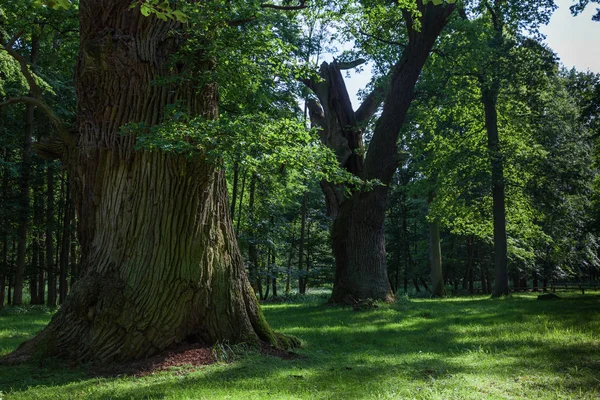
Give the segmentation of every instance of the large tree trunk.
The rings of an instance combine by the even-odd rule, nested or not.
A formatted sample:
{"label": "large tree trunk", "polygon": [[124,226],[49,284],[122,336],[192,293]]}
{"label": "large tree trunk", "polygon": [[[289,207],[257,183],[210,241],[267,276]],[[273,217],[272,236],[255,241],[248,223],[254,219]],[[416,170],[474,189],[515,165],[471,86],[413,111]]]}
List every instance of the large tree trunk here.
{"label": "large tree trunk", "polygon": [[322,184],[325,194],[329,212],[333,220],[332,231],[332,242],[336,265],[336,272],[331,301],[346,303],[351,299],[371,298],[387,301],[394,299],[388,280],[385,247],[384,223],[389,183],[397,167],[399,159],[396,142],[413,98],[414,88],[434,43],[454,8],[454,4],[438,6],[417,2],[422,14],[420,30],[413,29],[413,21],[410,12],[404,12],[407,22],[409,41],[399,61],[392,70],[389,91],[365,159],[361,126],[375,113],[382,99],[382,92],[377,90],[367,97],[358,110],[354,113],[340,70],[346,66],[335,61],[331,64],[323,63],[320,72],[321,82],[307,82],[319,99],[320,105],[313,102],[309,104],[313,124],[321,129],[321,140],[335,151],[340,166],[361,179],[370,180],[376,179],[385,184],[364,192],[361,188],[352,188],[353,194],[347,199],[342,188],[326,183]]}
{"label": "large tree trunk", "polygon": [[[262,340],[284,348],[296,342],[275,334],[264,319],[246,276],[230,220],[225,177],[222,168],[198,153],[188,156],[157,151],[135,150],[135,135],[119,135],[119,130],[125,123],[144,123],[148,126],[160,123],[165,105],[181,101],[191,112],[216,119],[218,102],[216,83],[194,88],[194,82],[158,84],[154,82],[171,75],[171,58],[178,50],[177,36],[169,32],[180,27],[176,21],[163,22],[154,17],[143,17],[138,10],[128,10],[129,3],[118,0],[82,0],[79,7],[81,44],[76,76],[80,134],[69,165],[78,215],[82,257],[81,266],[85,272],[50,323],[40,334],[7,357],[7,362],[25,359],[34,352],[80,360],[106,361],[134,359],[152,355],[173,344],[192,338],[208,343],[220,341],[257,343]],[[190,70],[205,71],[212,66],[200,53],[186,58]]]}
{"label": "large tree trunk", "polygon": [[346,304],[349,300],[364,299],[370,298],[387,301],[391,301],[393,297],[387,275],[387,269],[384,230],[385,202],[383,198],[370,192],[356,194],[342,204],[339,216],[333,222],[332,239],[336,264],[336,269],[332,301]]}

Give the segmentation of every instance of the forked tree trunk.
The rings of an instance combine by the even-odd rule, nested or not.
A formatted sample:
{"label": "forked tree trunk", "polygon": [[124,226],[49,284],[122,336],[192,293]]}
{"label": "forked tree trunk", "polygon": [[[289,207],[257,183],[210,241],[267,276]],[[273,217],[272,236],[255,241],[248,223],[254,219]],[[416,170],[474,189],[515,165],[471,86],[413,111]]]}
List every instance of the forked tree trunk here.
{"label": "forked tree trunk", "polygon": [[426,5],[417,0],[417,5],[422,13],[419,30],[415,30],[410,12],[404,12],[409,40],[401,58],[391,72],[391,82],[382,113],[377,122],[366,158],[361,127],[376,111],[383,98],[382,92],[377,90],[367,96],[358,110],[354,112],[340,72],[344,65],[335,61],[330,64],[322,64],[320,74],[322,79],[319,83],[312,80],[306,82],[319,99],[320,105],[313,102],[309,104],[312,124],[321,128],[321,140],[335,151],[340,166],[357,177],[367,180],[377,179],[384,184],[367,191],[352,187],[353,193],[350,197],[344,197],[344,189],[327,183],[322,184],[326,197],[329,213],[333,220],[332,231],[332,245],[336,263],[335,279],[331,301],[341,303],[367,298],[389,301],[394,298],[389,284],[385,248],[384,223],[389,184],[398,165],[397,139],[413,98],[414,88],[434,43],[456,5],[450,4],[436,6],[430,2]]}
{"label": "forked tree trunk", "polygon": [[[134,150],[135,136],[117,134],[124,123],[143,123],[150,126],[159,123],[165,106],[180,101],[192,112],[208,118],[216,118],[218,105],[216,83],[196,87],[189,81],[182,85],[154,83],[172,73],[170,61],[179,47],[170,31],[180,28],[176,21],[163,22],[153,17],[143,17],[138,10],[128,10],[129,2],[117,0],[82,0],[79,7],[81,42],[76,78],[79,116],[79,138],[69,163],[79,220],[83,275],[47,327],[35,338],[23,345],[4,361],[24,360],[34,353],[79,360],[116,361],[146,357],[191,337],[210,343],[220,341],[257,343],[261,340],[282,347],[294,344],[294,340],[275,334],[265,321],[246,276],[230,220],[225,177],[220,166],[207,161],[201,153],[187,156],[156,151]],[[212,64],[197,53],[186,58],[190,70],[206,70]]]}

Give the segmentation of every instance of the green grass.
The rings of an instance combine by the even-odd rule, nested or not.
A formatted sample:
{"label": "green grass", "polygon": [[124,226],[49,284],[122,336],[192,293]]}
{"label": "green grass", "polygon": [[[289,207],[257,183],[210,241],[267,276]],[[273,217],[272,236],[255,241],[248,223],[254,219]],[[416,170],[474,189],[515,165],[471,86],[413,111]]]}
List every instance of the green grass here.
{"label": "green grass", "polygon": [[[265,315],[274,328],[281,332],[298,336],[304,345],[296,359],[287,360],[251,353],[230,364],[221,363],[193,370],[184,368],[143,377],[91,378],[82,371],[58,366],[32,366],[0,367],[0,396],[9,399],[57,398],[62,399],[142,399],[278,399],[492,399],[519,398],[542,399],[600,399],[600,295],[561,294],[565,299],[555,302],[536,301],[534,295],[517,295],[510,299],[496,300],[480,297],[437,300],[399,300],[395,305],[383,305],[378,309],[360,312],[325,305],[322,297],[311,297],[304,301],[264,305]],[[22,314],[0,311],[0,355],[15,348],[20,341],[38,331],[52,315],[42,308]]]}

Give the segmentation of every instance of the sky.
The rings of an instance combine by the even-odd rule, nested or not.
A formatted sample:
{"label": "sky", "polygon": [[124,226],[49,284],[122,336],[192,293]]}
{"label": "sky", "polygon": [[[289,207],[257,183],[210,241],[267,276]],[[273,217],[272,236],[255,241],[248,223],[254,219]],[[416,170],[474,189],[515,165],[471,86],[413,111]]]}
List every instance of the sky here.
{"label": "sky", "polygon": [[579,70],[590,70],[600,74],[600,22],[591,21],[592,16],[594,15],[597,4],[590,4],[583,13],[576,17],[571,16],[569,8],[572,3],[572,0],[555,0],[559,7],[553,15],[549,24],[540,30],[546,35],[546,42],[558,55],[564,65],[569,69],[574,66]]}
{"label": "sky", "polygon": [[[549,24],[541,29],[546,38],[545,42],[555,51],[563,65],[569,69],[573,67],[581,71],[589,70],[600,74],[600,22],[591,21],[595,12],[597,4],[590,4],[583,13],[574,18],[571,14],[569,8],[575,0],[556,0],[558,8],[553,15]],[[371,69],[367,66],[362,74],[350,73],[351,77],[345,81],[354,106],[356,109],[359,104],[356,94],[358,90],[365,87],[371,76]]]}

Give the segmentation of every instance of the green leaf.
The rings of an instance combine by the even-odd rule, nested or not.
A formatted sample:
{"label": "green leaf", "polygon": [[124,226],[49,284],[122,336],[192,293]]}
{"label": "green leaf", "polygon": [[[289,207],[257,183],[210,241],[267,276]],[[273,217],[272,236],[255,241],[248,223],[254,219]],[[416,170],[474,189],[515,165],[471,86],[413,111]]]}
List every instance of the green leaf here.
{"label": "green leaf", "polygon": [[184,13],[179,10],[176,10],[172,12],[172,14],[179,22],[183,23],[187,22],[188,18]]}
{"label": "green leaf", "polygon": [[144,4],[142,4],[140,10],[143,16],[149,16],[152,10],[151,9],[151,8]]}

